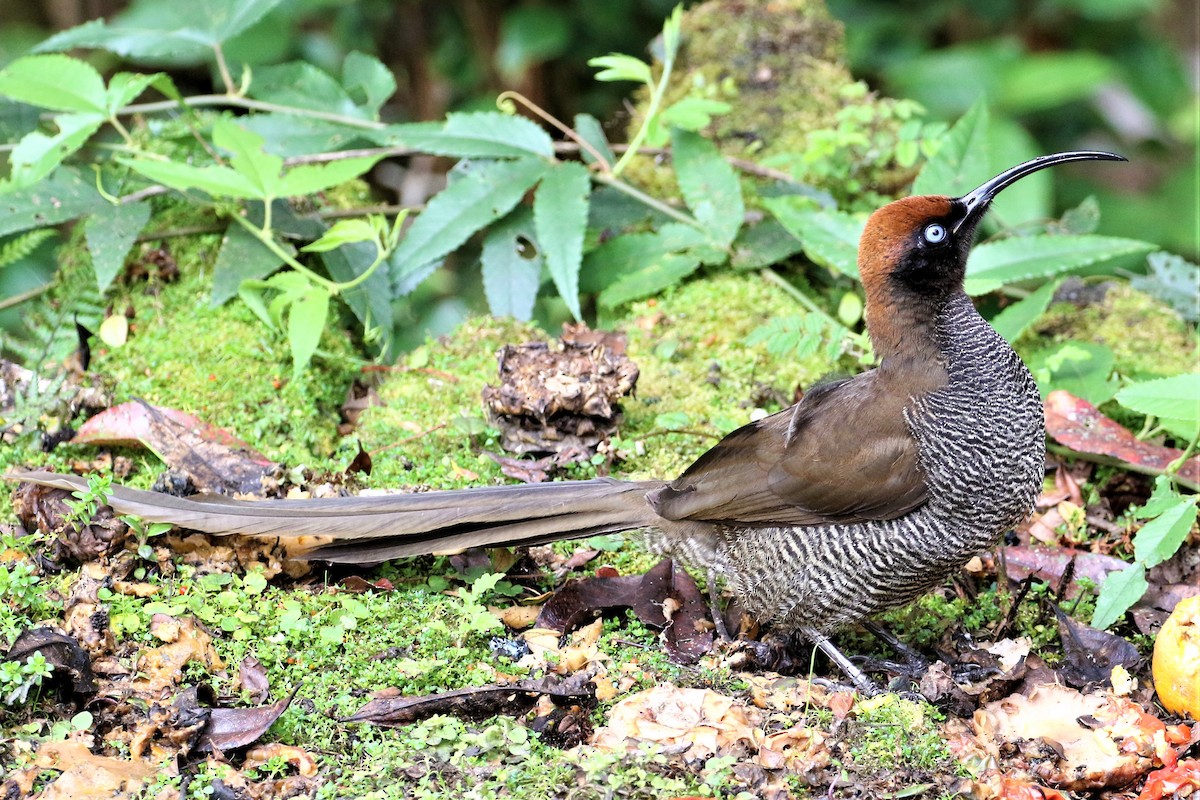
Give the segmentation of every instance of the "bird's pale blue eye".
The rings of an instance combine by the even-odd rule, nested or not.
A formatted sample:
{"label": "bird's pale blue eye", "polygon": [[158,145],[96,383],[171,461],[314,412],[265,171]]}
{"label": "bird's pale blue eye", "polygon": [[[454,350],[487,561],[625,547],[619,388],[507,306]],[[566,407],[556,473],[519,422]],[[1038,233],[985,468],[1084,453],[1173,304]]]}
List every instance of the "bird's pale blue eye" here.
{"label": "bird's pale blue eye", "polygon": [[925,240],[932,244],[939,244],[945,240],[947,235],[946,229],[941,224],[932,224],[925,227],[923,235]]}

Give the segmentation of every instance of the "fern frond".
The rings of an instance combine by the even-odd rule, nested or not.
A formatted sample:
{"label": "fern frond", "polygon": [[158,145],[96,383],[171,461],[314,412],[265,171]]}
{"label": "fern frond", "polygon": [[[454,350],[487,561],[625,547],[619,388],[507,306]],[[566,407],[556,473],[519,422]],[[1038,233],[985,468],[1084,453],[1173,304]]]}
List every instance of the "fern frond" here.
{"label": "fern frond", "polygon": [[56,235],[55,228],[40,228],[19,234],[0,245],[0,268],[6,267],[23,259],[29,255],[42,243]]}

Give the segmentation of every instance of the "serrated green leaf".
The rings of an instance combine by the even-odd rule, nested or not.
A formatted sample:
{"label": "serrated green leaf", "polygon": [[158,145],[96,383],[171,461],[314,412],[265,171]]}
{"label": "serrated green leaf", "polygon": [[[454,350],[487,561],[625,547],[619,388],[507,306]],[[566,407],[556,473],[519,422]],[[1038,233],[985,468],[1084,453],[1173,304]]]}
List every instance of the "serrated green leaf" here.
{"label": "serrated green leaf", "polygon": [[1116,392],[1118,382],[1111,377],[1115,359],[1114,353],[1106,346],[1090,342],[1069,341],[1035,353],[1029,359],[1029,366],[1044,394],[1055,389],[1062,389],[1097,406],[1111,399]]}
{"label": "serrated green leaf", "polygon": [[201,167],[171,161],[119,158],[118,162],[127,166],[151,180],[178,191],[185,191],[189,189],[199,189],[215,197],[229,197],[247,199],[261,198],[260,189],[252,184],[245,176],[226,166],[216,165]]}
{"label": "serrated green leaf", "polygon": [[515,161],[484,162],[473,164],[467,173],[429,200],[389,259],[389,272],[395,284],[433,262],[444,257],[484,226],[508,213],[521,199],[527,190],[543,177],[550,165],[539,159],[528,158]]}
{"label": "serrated green leaf", "polygon": [[1117,393],[1116,398],[1123,406],[1143,414],[1200,424],[1200,373],[1187,373],[1130,385]]}
{"label": "serrated green leaf", "polygon": [[526,322],[531,318],[540,283],[541,272],[544,260],[541,252],[534,243],[537,239],[532,213],[524,209],[520,209],[490,228],[483,242],[481,256],[482,279],[490,311],[495,316],[509,315]]}
{"label": "serrated green leaf", "polygon": [[664,123],[689,131],[700,131],[711,123],[714,116],[728,113],[732,110],[732,106],[725,102],[702,97],[688,96],[673,104],[664,110],[661,117]]}
{"label": "serrated green leaf", "polygon": [[[1053,213],[1053,192],[1054,170],[1046,169],[1027,176],[1001,192],[992,203],[990,215],[1004,227],[1010,228],[1029,223],[1039,224]],[[983,181],[1010,167],[1036,157],[1044,152],[1036,140],[1017,121],[1001,116],[991,116],[988,124],[986,163],[979,165],[986,174]]]}
{"label": "serrated green leaf", "polygon": [[310,361],[318,346],[328,312],[330,297],[325,291],[317,287],[312,287],[290,304],[288,311],[288,338],[293,360],[293,380],[298,379]]}
{"label": "serrated green leaf", "polygon": [[1149,252],[1156,246],[1143,241],[1101,236],[1060,236],[1040,235],[1027,237],[1015,237],[982,244],[972,250],[968,260],[965,287],[968,294],[977,295],[993,291],[1005,285],[1033,279],[1043,279],[1079,271],[1085,268],[1096,268],[1111,262]]}
{"label": "serrated green leaf", "polygon": [[249,91],[250,96],[261,101],[287,106],[337,114],[354,118],[367,119],[372,117],[372,113],[361,108],[353,101],[345,88],[325,71],[308,62],[298,61],[255,69]]}
{"label": "serrated green leaf", "polygon": [[305,252],[326,252],[350,243],[359,242],[373,242],[377,239],[375,228],[366,219],[360,218],[338,220],[318,239],[300,248]]}
{"label": "serrated green leaf", "polygon": [[1158,516],[1145,523],[1138,531],[1133,540],[1135,558],[1147,567],[1151,568],[1173,556],[1188,536],[1197,517],[1197,508],[1192,498],[1187,498],[1166,509]]}
{"label": "serrated green leaf", "polygon": [[648,84],[652,83],[652,74],[650,66],[639,59],[627,55],[614,53],[589,59],[588,65],[602,70],[595,75],[595,80],[609,82],[628,80]]}
{"label": "serrated green leaf", "polygon": [[1177,491],[1173,482],[1165,475],[1160,475],[1155,478],[1154,488],[1151,495],[1141,507],[1134,509],[1134,517],[1138,519],[1149,519],[1160,515],[1183,500],[1182,495]]}
{"label": "serrated green leaf", "polygon": [[243,177],[256,191],[255,197],[260,199],[286,196],[281,182],[282,158],[268,154],[263,149],[264,140],[256,134],[242,128],[229,119],[221,118],[214,122],[212,131],[213,143],[218,147],[230,153],[229,164],[234,171]]}
{"label": "serrated green leaf", "polygon": [[248,29],[284,0],[192,0],[185,3],[141,3],[124,12],[118,22],[110,25],[102,20],[95,20],[57,34],[38,45],[35,49],[43,52],[73,49],[78,47],[101,48],[136,61],[164,61],[175,64],[196,63],[214,60],[213,46],[221,44]]}
{"label": "serrated green leaf", "polygon": [[103,79],[95,68],[83,61],[61,54],[23,56],[0,70],[0,94],[43,108],[65,112],[78,112],[106,115],[106,92]]}
{"label": "serrated green leaf", "polygon": [[[579,137],[592,146],[605,160],[610,167],[616,163],[616,157],[611,148],[603,131],[601,123],[593,116],[589,114],[577,114],[574,118],[575,130]],[[595,157],[587,150],[581,148],[580,154],[585,164],[597,163]]]}
{"label": "serrated green leaf", "polygon": [[836,211],[812,208],[812,201],[796,194],[762,199],[764,204],[786,230],[800,241],[807,256],[814,262],[843,275],[858,280],[857,246],[866,222],[851,215]]}
{"label": "serrated green leaf", "polygon": [[678,129],[672,129],[672,156],[678,184],[685,200],[696,219],[706,227],[716,246],[726,248],[732,243],[743,223],[744,205],[739,182],[734,170],[721,155],[714,144],[695,133]]}
{"label": "serrated green leaf", "polygon": [[700,267],[701,261],[698,256],[690,252],[665,254],[636,272],[625,276],[604,289],[598,296],[599,304],[608,309],[613,309],[632,301],[648,297],[677,284]]}
{"label": "serrated green leaf", "polygon": [[366,173],[380,160],[381,156],[369,156],[343,159],[324,163],[299,165],[288,170],[278,185],[281,197],[291,197],[312,194],[343,183]]}
{"label": "serrated green leaf", "polygon": [[1011,345],[1045,312],[1059,285],[1059,281],[1052,281],[1045,284],[1025,298],[1004,308],[989,323]]}
{"label": "serrated green leaf", "polygon": [[553,142],[547,133],[535,123],[523,117],[494,112],[450,113],[444,123],[416,123],[404,125],[394,125],[370,134],[371,138],[381,144],[407,146],[428,153],[460,158],[511,158],[533,155],[549,158],[553,157]]}
{"label": "serrated green leaf", "polygon": [[27,188],[10,187],[5,191],[0,191],[0,236],[32,228],[55,224],[73,219],[108,205],[108,201],[96,191],[93,177],[84,178],[74,168],[64,167],[52,173],[46,178]]}
{"label": "serrated green leaf", "polygon": [[912,193],[918,195],[938,195],[959,196],[972,190],[993,176],[989,144],[989,117],[985,99],[980,97],[948,132],[935,155],[925,165],[913,183]]}
{"label": "serrated green leaf", "polygon": [[223,235],[214,267],[210,300],[212,306],[219,306],[235,295],[245,281],[264,278],[276,271],[283,263],[281,259],[240,224],[231,222]]}
{"label": "serrated green leaf", "polygon": [[78,150],[105,121],[103,116],[91,113],[57,115],[53,120],[59,131],[53,135],[47,135],[39,131],[30,132],[18,142],[9,155],[10,165],[9,185],[14,188],[31,186],[49,174],[69,156]]}
{"label": "serrated green leaf", "polygon": [[800,251],[802,247],[800,240],[789,232],[776,218],[768,217],[757,224],[743,227],[733,245],[732,266],[738,270],[757,269],[775,264]]}
{"label": "serrated green leaf", "polygon": [[162,73],[142,74],[119,72],[111,78],[106,94],[106,107],[109,114],[114,115],[122,108],[129,104],[151,86],[159,83]]}
{"label": "serrated green leaf", "polygon": [[392,72],[378,59],[373,56],[357,51],[351,51],[343,61],[342,80],[346,90],[353,101],[373,118],[377,118],[380,108],[395,93],[397,86]]}
{"label": "serrated green leaf", "polygon": [[1145,276],[1135,275],[1130,278],[1131,285],[1169,304],[1181,317],[1190,322],[1200,322],[1200,267],[1175,254],[1159,251],[1149,255],[1147,259],[1149,273]]}
{"label": "serrated green leaf", "polygon": [[1105,629],[1122,617],[1128,609],[1143,596],[1148,587],[1145,575],[1146,569],[1143,563],[1134,563],[1126,569],[1108,573],[1099,591],[1091,623],[1092,627],[1099,629]]}
{"label": "serrated green leaf", "polygon": [[120,272],[126,257],[136,241],[138,235],[149,220],[151,210],[149,202],[121,204],[102,209],[91,215],[84,225],[85,238],[100,292],[104,292]]}
{"label": "serrated green leaf", "polygon": [[[366,330],[379,331],[380,339],[372,344],[382,351],[388,347],[393,329],[392,291],[387,271],[381,266],[362,283],[342,293],[340,297],[347,304]],[[320,255],[332,279],[345,283],[356,278],[372,265],[377,254],[375,246],[365,243],[350,244]]]}
{"label": "serrated green leaf", "polygon": [[265,139],[264,148],[269,152],[286,158],[294,156],[333,152],[375,142],[369,131],[329,121],[282,113],[262,113],[239,118],[239,125]]}
{"label": "serrated green leaf", "polygon": [[577,320],[583,318],[579,303],[579,273],[582,260],[584,235],[588,217],[588,202],[590,179],[587,168],[577,162],[564,162],[555,166],[543,179],[535,195],[533,213],[537,239],[552,279],[558,291]]}
{"label": "serrated green leaf", "polygon": [[237,292],[239,296],[246,305],[266,327],[273,329],[277,327],[265,303],[262,290],[264,282],[257,280],[249,280],[243,282],[238,288]]}

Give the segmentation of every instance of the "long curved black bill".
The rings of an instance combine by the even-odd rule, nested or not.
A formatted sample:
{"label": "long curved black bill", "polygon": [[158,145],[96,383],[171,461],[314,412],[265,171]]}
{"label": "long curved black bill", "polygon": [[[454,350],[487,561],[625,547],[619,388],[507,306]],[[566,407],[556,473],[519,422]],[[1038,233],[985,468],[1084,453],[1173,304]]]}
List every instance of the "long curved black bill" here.
{"label": "long curved black bill", "polygon": [[1110,152],[1085,150],[1062,152],[1039,157],[1014,166],[994,177],[972,191],[952,201],[957,205],[964,207],[961,219],[953,228],[956,232],[961,228],[970,227],[979,220],[986,211],[990,203],[999,192],[1019,180],[1042,169],[1071,161],[1096,160],[1127,161],[1125,157]]}

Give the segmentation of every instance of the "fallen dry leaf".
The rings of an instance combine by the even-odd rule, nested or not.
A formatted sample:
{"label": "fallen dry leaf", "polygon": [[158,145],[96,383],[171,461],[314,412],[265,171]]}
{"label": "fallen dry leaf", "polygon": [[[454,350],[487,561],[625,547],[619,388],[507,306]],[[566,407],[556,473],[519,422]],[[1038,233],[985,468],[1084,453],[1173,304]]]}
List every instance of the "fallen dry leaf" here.
{"label": "fallen dry leaf", "polygon": [[[1049,394],[1044,403],[1047,433],[1062,444],[1076,451],[1109,456],[1126,462],[1163,471],[1174,461],[1183,456],[1183,452],[1174,448],[1162,447],[1138,440],[1132,432],[1102,414],[1094,405],[1063,390],[1056,390]],[[1194,482],[1200,482],[1200,457],[1192,457],[1177,471],[1180,476]]]}
{"label": "fallen dry leaf", "polygon": [[131,760],[93,755],[83,742],[77,739],[69,739],[64,741],[43,743],[38,749],[35,761],[36,771],[47,770],[62,771],[38,796],[39,800],[108,800],[121,795],[132,796],[163,766],[144,760]]}
{"label": "fallen dry leaf", "polygon": [[1000,774],[1072,791],[1125,787],[1165,759],[1173,760],[1174,752],[1166,742],[1164,724],[1131,701],[1103,690],[1084,695],[1074,689],[1050,684],[1033,687],[1027,696],[1013,695],[977,710],[971,723],[955,719],[946,724],[951,752],[979,775],[999,768]]}
{"label": "fallen dry leaf", "polygon": [[1110,683],[1114,668],[1120,666],[1128,672],[1138,672],[1143,661],[1135,646],[1124,638],[1110,632],[1096,629],[1070,617],[1055,604],[1053,608],[1058,620],[1060,639],[1063,645],[1064,661],[1057,670],[1064,683],[1075,688],[1082,688]]}
{"label": "fallen dry leaf", "polygon": [[221,752],[242,747],[257,741],[286,710],[291,703],[299,687],[297,686],[289,695],[272,704],[249,708],[213,708],[209,711],[207,723],[201,731],[197,748],[202,752],[213,750]]}
{"label": "fallen dry leaf", "polygon": [[209,670],[224,669],[224,664],[213,647],[211,637],[194,618],[188,617],[177,620],[166,615],[155,614],[151,624],[156,623],[160,637],[168,637],[169,641],[162,646],[146,649],[139,653],[137,661],[137,678],[130,683],[135,692],[156,699],[163,699],[183,679],[183,667],[194,660]]}
{"label": "fallen dry leaf", "polygon": [[143,401],[135,400],[115,406],[95,416],[79,428],[71,443],[128,446],[146,446],[172,469],[187,476],[198,490],[226,494],[263,494],[265,478],[278,472],[278,465],[229,433],[176,409],[157,407]]}
{"label": "fallen dry leaf", "polygon": [[651,689],[632,695],[617,703],[609,713],[606,725],[596,731],[590,743],[597,748],[618,752],[635,751],[642,742],[650,742],[679,751],[687,760],[702,760],[718,755],[736,755],[742,758],[756,749],[755,736],[762,717],[757,710],[733,698],[708,689],[683,688],[662,684]]}
{"label": "fallen dry leaf", "polygon": [[40,653],[58,676],[67,678],[74,693],[79,695],[95,693],[96,687],[90,656],[74,638],[47,627],[24,630],[19,634],[5,656],[7,661],[25,661],[35,653]]}
{"label": "fallen dry leaf", "polygon": [[299,775],[306,777],[313,777],[317,774],[318,768],[316,757],[311,753],[301,748],[276,742],[254,747],[246,752],[243,769],[248,770],[256,768],[273,759],[280,759],[294,767]]}

